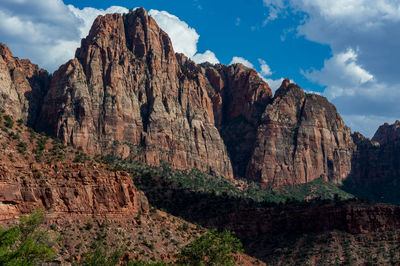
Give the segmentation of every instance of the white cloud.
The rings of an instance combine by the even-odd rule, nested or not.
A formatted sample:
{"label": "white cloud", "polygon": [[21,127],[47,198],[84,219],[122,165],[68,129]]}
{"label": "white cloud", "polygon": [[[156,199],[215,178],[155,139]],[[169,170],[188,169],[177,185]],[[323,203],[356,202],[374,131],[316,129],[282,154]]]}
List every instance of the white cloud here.
{"label": "white cloud", "polygon": [[[262,59],[258,59],[260,66],[259,76],[269,85],[273,94],[274,94],[276,90],[280,87],[284,79],[283,77],[276,79],[269,78],[272,74],[272,72],[269,66],[266,62],[266,61]],[[291,79],[291,83],[295,83],[292,81]]]}
{"label": "white cloud", "polygon": [[89,32],[92,25],[94,21],[97,17],[99,15],[103,15],[113,13],[128,13],[129,11],[128,9],[123,7],[117,6],[112,6],[108,8],[105,10],[88,7],[81,9],[77,8],[72,5],[68,5],[68,9],[78,18],[83,22],[79,28],[81,35],[80,33],[81,38],[85,38]]}
{"label": "white cloud", "polygon": [[284,79],[284,78],[275,79],[274,81],[274,79],[270,79],[262,77],[265,82],[267,82],[270,87],[273,94],[274,94],[276,90],[280,87]]}
{"label": "white cloud", "polygon": [[1,19],[0,30],[0,37],[3,42],[8,45],[14,54],[22,58],[27,58],[52,72],[57,69],[59,65],[74,57],[75,50],[80,44],[80,40],[87,35],[91,25],[96,17],[100,14],[119,12],[127,12],[127,9],[119,7],[111,7],[106,10],[100,10],[91,8],[87,8],[80,10],[71,6],[67,6],[60,0],[3,0],[0,4],[0,15]]}
{"label": "white cloud", "polygon": [[[385,123],[386,122],[391,124],[398,120],[398,117],[385,116],[365,115],[343,115],[342,117],[346,124],[351,128],[353,132],[358,131],[367,137],[372,138],[379,126]],[[356,130],[353,129],[358,129]]]}
{"label": "white cloud", "polygon": [[204,54],[199,53],[195,54],[192,58],[192,59],[195,63],[200,64],[206,62],[208,62],[212,64],[218,64],[219,62],[219,61],[215,55],[214,53],[209,50],[208,50],[203,53]]}
{"label": "white cloud", "polygon": [[354,95],[354,91],[352,88],[358,87],[364,84],[364,83],[372,81],[374,76],[357,64],[357,54],[353,49],[349,49],[346,51],[335,55],[324,62],[324,67],[320,70],[307,71],[303,73],[309,80],[316,82],[323,86],[328,86],[324,93],[331,99],[332,99],[342,95]]}
{"label": "white cloud", "polygon": [[230,65],[233,64],[240,63],[249,68],[250,68],[254,69],[254,65],[246,59],[242,57],[240,57],[234,56],[231,61],[230,64]]}
{"label": "white cloud", "polygon": [[[259,59],[258,60],[258,61],[260,65],[260,70],[258,73],[259,77],[265,81],[270,87],[273,94],[274,94],[276,90],[280,87],[284,78],[273,79],[268,77],[272,75],[272,72],[269,66],[266,62],[265,60]],[[236,57],[233,57],[230,63],[231,64],[241,63],[242,64],[249,68],[250,68],[254,69],[254,65],[251,62],[244,58],[235,56]],[[295,82],[291,80],[291,84]]]}
{"label": "white cloud", "polygon": [[183,53],[197,63],[208,62],[215,64],[220,63],[214,53],[208,50],[203,53],[197,53],[197,45],[200,35],[196,31],[196,30],[188,26],[188,24],[177,17],[165,11],[160,11],[151,9],[149,13],[155,20],[162,30],[164,30],[169,36],[172,42],[175,52]]}
{"label": "white cloud", "polygon": [[271,69],[270,68],[268,64],[267,64],[265,60],[259,59],[258,60],[260,64],[260,68],[261,68],[260,74],[265,77],[268,76],[272,75]]}
{"label": "white cloud", "polygon": [[175,52],[182,53],[191,58],[196,54],[197,50],[197,44],[200,37],[196,30],[188,26],[186,22],[182,21],[177,17],[165,11],[160,11],[151,9],[149,13],[156,21],[160,28],[164,30],[168,34],[171,39]]}

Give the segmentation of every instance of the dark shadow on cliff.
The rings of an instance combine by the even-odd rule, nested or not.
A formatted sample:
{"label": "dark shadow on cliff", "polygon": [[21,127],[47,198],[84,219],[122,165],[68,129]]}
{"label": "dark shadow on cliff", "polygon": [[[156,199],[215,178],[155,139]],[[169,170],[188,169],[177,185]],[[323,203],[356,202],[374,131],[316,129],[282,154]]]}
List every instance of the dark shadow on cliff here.
{"label": "dark shadow on cliff", "polygon": [[360,135],[356,137],[353,136],[357,149],[352,156],[352,167],[350,175],[343,182],[341,189],[356,196],[361,199],[369,200],[373,202],[379,202],[400,205],[400,139],[381,145],[366,138]]}
{"label": "dark shadow on cliff", "polygon": [[49,89],[52,76],[45,71],[44,72],[40,72],[28,79],[30,85],[32,89],[31,91],[27,91],[23,96],[28,100],[29,106],[28,110],[26,110],[28,114],[27,121],[27,126],[32,128],[37,129],[38,125],[37,125],[40,114],[45,97]]}

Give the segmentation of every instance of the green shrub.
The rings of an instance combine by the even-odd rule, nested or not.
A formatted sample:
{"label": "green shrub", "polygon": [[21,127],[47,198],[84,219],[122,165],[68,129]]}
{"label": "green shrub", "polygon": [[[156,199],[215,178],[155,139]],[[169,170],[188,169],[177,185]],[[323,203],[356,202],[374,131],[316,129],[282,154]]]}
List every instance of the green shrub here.
{"label": "green shrub", "polygon": [[21,141],[21,142],[18,143],[17,148],[18,152],[22,154],[26,154],[25,153],[27,149],[27,143]]}
{"label": "green shrub", "polygon": [[40,225],[44,222],[44,218],[43,214],[40,210],[36,210],[26,217],[22,217],[18,225],[5,230],[0,228],[0,265],[35,265],[41,262],[45,262],[50,260],[56,255],[55,251],[52,247],[53,243],[48,232],[39,229]]}
{"label": "green shrub", "polygon": [[242,245],[239,239],[233,236],[230,232],[226,230],[220,233],[218,233],[215,229],[210,231],[209,231],[189,244],[183,248],[181,252],[178,256],[177,264],[188,265],[234,265],[233,255],[239,252],[243,252]]}
{"label": "green shrub", "polygon": [[4,118],[5,122],[4,125],[8,128],[12,128],[14,124],[14,122],[11,116],[7,115],[5,115]]}
{"label": "green shrub", "polygon": [[78,265],[87,266],[91,266],[104,265],[111,266],[118,265],[121,258],[123,254],[123,250],[119,249],[111,252],[109,248],[105,245],[99,242],[93,244],[90,250],[82,255],[82,259],[78,262]]}

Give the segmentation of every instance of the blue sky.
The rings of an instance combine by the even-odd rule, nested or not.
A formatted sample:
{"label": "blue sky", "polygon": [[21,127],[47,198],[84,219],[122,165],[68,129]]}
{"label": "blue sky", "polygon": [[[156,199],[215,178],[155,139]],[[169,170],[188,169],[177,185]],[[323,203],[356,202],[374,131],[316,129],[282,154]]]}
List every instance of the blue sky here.
{"label": "blue sky", "polygon": [[96,15],[117,12],[124,13],[130,8],[145,7],[157,22],[170,36],[176,51],[182,52],[197,62],[207,61],[226,64],[241,62],[257,70],[274,90],[278,87],[282,78],[288,77],[307,91],[313,91],[326,97],[336,106],[347,125],[354,131],[358,131],[371,138],[378,126],[386,122],[392,123],[400,117],[400,69],[400,1],[396,0],[216,0],[187,0],[183,1],[139,0],[98,1],[78,0],[1,0],[0,5],[0,41],[8,45],[15,55],[22,58],[27,58],[52,72],[74,56],[74,51],[80,44],[80,39],[86,36]]}

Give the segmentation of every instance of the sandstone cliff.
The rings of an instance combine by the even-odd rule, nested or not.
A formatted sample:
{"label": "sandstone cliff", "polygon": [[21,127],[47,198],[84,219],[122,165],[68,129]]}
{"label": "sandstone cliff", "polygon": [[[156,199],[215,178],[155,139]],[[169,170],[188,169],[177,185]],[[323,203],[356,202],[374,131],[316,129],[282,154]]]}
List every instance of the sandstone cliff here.
{"label": "sandstone cliff", "polygon": [[310,182],[315,179],[321,177],[332,182],[338,183],[350,173],[353,144],[350,131],[337,112],[336,108],[323,97],[311,94],[306,94],[301,88],[294,84],[290,84],[289,80],[284,80],[281,87],[277,90],[272,103],[267,106],[261,120],[261,124],[258,129],[254,151],[247,169],[246,177],[276,186]]}
{"label": "sandstone cliff", "polygon": [[8,114],[12,115],[16,120],[20,119],[32,126],[35,125],[36,119],[39,114],[43,99],[47,91],[50,79],[49,74],[44,70],[33,64],[28,60],[21,60],[13,56],[8,47],[1,43],[0,44],[0,108],[6,110]]}
{"label": "sandstone cliff", "polygon": [[[352,135],[357,148],[354,153],[352,161],[352,170],[350,175],[346,182],[346,188],[350,192],[360,197],[381,202],[387,202],[396,204],[400,204],[400,196],[398,192],[399,187],[400,169],[400,138],[396,138],[398,127],[398,121],[393,125],[385,124],[380,127],[372,140],[366,138],[357,132]],[[373,140],[375,139],[379,142]]]}
{"label": "sandstone cliff", "polygon": [[374,141],[378,142],[382,145],[386,144],[387,143],[395,141],[395,140],[400,138],[400,121],[397,120],[394,124],[390,125],[387,123],[379,127],[379,128],[374,135],[372,139],[372,141]]}
{"label": "sandstone cliff", "polygon": [[142,212],[148,212],[148,204],[145,195],[136,189],[132,179],[126,172],[114,171],[107,166],[96,162],[88,158],[84,154],[69,147],[65,147],[55,140],[27,131],[23,125],[15,123],[12,127],[6,128],[2,125],[4,118],[0,124],[2,128],[0,132],[0,144],[2,148],[0,152],[0,220],[12,220],[37,208],[43,208],[48,214],[48,218],[53,219],[82,216],[88,218],[110,217],[115,218],[124,218]]}
{"label": "sandstone cliff", "polygon": [[309,182],[321,176],[333,182],[340,182],[350,171],[350,163],[353,144],[350,133],[335,109],[325,98],[304,93],[300,88],[286,80],[273,98],[269,86],[261,79],[256,71],[239,64],[229,66],[205,64],[197,65],[182,54],[175,54],[169,38],[143,8],[125,14],[110,14],[96,19],[88,36],[83,39],[74,59],[61,66],[52,76],[50,86],[47,73],[26,61],[13,58],[7,47],[2,46],[3,86],[6,100],[1,105],[18,119],[22,117],[30,125],[61,139],[64,144],[70,144],[92,154],[112,154],[122,158],[133,157],[152,165],[160,165],[163,161],[178,169],[188,169],[195,168],[229,178],[242,177],[277,186]]}
{"label": "sandstone cliff", "polygon": [[[234,176],[229,155],[218,128],[226,127],[231,120],[243,117],[243,123],[250,124],[249,135],[243,138],[251,140],[243,143],[241,150],[246,150],[241,156],[235,147],[232,152],[239,162],[243,156],[248,156],[251,143],[254,139],[258,113],[261,113],[271,94],[269,87],[260,79],[255,71],[240,65],[211,67],[197,65],[180,54],[175,54],[169,37],[142,8],[124,15],[116,14],[97,17],[87,38],[82,41],[82,46],[77,50],[75,59],[62,66],[54,75],[42,109],[41,118],[41,129],[46,129],[66,143],[70,143],[92,153],[108,153],[112,151],[123,157],[131,155],[138,157],[147,163],[157,165],[163,160],[180,169],[197,168],[219,174],[229,178]],[[238,133],[237,127],[233,137],[226,137],[228,143],[237,141],[242,133]]]}

